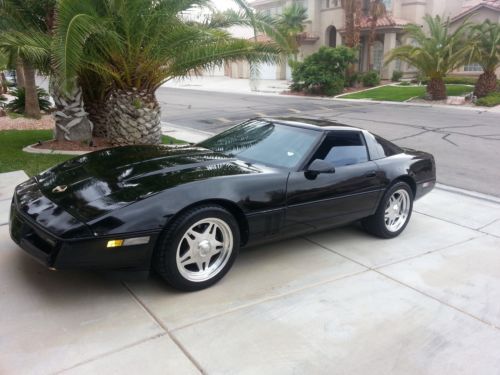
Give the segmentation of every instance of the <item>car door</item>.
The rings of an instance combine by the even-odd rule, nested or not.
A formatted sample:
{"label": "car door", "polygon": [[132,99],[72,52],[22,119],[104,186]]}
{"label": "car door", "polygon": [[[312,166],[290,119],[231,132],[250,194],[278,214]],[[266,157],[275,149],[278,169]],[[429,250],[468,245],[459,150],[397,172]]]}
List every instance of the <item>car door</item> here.
{"label": "car door", "polygon": [[[371,161],[362,132],[355,130],[335,130],[327,133],[320,145],[301,171],[291,172],[287,185],[287,203],[285,225],[285,232],[302,233],[345,223],[371,215],[375,210],[380,195],[383,189],[383,175],[379,170],[375,162]],[[335,168],[334,173],[309,173],[306,168],[316,159],[324,160],[332,164]]]}

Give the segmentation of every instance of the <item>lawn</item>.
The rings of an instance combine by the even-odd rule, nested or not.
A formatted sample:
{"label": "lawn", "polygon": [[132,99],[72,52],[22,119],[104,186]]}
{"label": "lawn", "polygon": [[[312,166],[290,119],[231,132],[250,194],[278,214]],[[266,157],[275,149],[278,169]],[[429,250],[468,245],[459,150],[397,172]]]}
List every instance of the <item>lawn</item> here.
{"label": "lawn", "polygon": [[[382,87],[355,93],[343,96],[339,99],[370,99],[384,101],[389,101],[402,102],[415,97],[423,98],[426,92],[426,86],[384,86]],[[463,85],[446,85],[448,96],[460,96],[469,93],[473,91],[473,86]]]}
{"label": "lawn", "polygon": [[[21,149],[28,145],[43,141],[52,139],[52,130],[6,130],[0,132],[0,173],[24,169],[28,175],[32,176],[56,164],[64,161],[75,156],[69,155],[47,154],[34,154],[23,152]],[[161,140],[166,144],[178,144],[184,142],[164,135]]]}

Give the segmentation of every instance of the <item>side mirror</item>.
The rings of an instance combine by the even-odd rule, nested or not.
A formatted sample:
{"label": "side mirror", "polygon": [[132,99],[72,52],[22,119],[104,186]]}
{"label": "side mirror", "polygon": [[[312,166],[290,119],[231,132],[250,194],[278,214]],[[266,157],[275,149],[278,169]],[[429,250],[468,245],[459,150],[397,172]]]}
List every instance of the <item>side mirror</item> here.
{"label": "side mirror", "polygon": [[335,168],[333,164],[329,162],[319,159],[315,159],[309,166],[306,171],[307,172],[315,174],[326,173],[335,173]]}

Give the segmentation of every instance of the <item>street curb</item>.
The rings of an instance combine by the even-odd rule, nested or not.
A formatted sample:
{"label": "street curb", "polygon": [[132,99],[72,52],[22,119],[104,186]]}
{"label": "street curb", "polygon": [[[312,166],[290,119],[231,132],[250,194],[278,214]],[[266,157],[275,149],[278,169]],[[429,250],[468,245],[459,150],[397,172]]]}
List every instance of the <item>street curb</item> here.
{"label": "street curb", "polygon": [[497,113],[496,111],[492,111],[490,108],[474,107],[467,107],[450,105],[436,104],[417,103],[403,102],[381,101],[365,99],[345,99],[340,97],[336,97],[332,99],[334,99],[349,102],[379,104],[392,105],[401,106],[422,107],[429,108],[448,109],[452,109],[470,111],[474,111],[480,113],[486,112],[487,113]]}
{"label": "street curb", "polygon": [[187,127],[174,124],[169,122],[161,121],[162,134],[167,135],[180,140],[190,143],[197,143],[202,141],[214,135],[214,133],[208,132]]}
{"label": "street curb", "polygon": [[500,204],[500,198],[493,195],[486,194],[473,191],[455,187],[438,183],[436,185],[436,189],[445,191],[457,194],[486,201],[497,204]]}
{"label": "street curb", "polygon": [[81,155],[92,152],[93,151],[69,151],[59,150],[41,149],[34,147],[38,144],[33,144],[27,146],[22,149],[22,151],[29,153],[38,154],[44,154],[65,155]]}

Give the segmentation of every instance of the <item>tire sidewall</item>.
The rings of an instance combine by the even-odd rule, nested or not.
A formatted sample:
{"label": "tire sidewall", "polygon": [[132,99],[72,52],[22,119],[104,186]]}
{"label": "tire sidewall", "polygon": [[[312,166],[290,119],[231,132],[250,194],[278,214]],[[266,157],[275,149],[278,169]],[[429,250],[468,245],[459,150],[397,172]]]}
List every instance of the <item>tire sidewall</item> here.
{"label": "tire sidewall", "polygon": [[[411,188],[407,183],[403,182],[395,182],[386,192],[382,200],[377,213],[377,218],[380,222],[380,228],[382,229],[384,237],[389,238],[393,238],[399,236],[403,232],[410,221],[412,215],[413,209],[413,205],[414,197],[413,192]],[[387,201],[394,193],[396,191],[402,189],[406,190],[409,195],[410,199],[410,209],[406,221],[402,227],[398,231],[394,232],[390,231],[386,228],[385,221],[385,212]]]}
{"label": "tire sidewall", "polygon": [[[167,230],[163,239],[160,243],[160,248],[156,251],[164,251],[163,266],[168,273],[168,282],[178,289],[189,291],[204,289],[214,284],[222,278],[223,278],[232,266],[239,252],[240,236],[239,226],[234,217],[222,207],[212,206],[208,206],[195,209],[180,217],[178,221],[174,223],[172,227]],[[233,246],[231,254],[223,269],[218,273],[208,280],[200,282],[196,282],[186,279],[178,270],[176,258],[177,249],[179,244],[187,230],[195,223],[206,218],[216,218],[224,221],[229,227],[233,236]]]}

